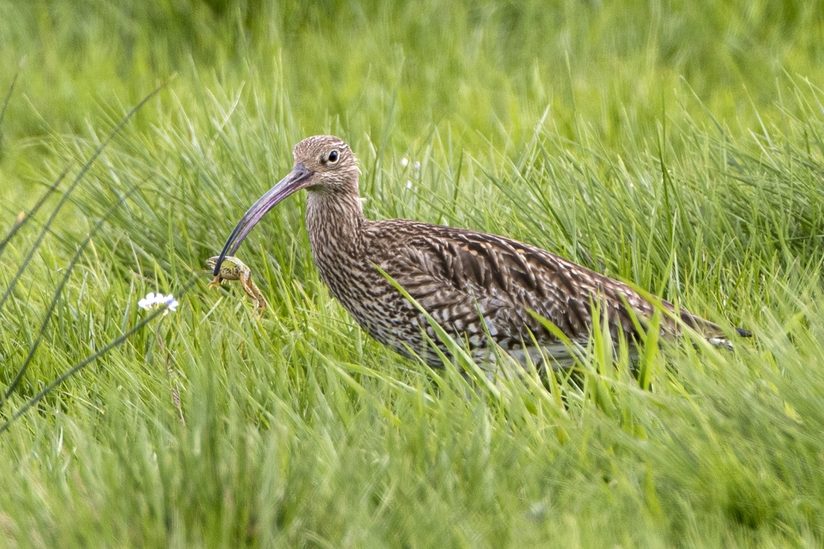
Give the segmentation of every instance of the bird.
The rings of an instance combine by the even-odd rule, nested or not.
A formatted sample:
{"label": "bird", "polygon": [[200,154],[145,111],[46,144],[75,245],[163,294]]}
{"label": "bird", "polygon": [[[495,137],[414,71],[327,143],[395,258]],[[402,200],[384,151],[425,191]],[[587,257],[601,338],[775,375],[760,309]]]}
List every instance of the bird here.
{"label": "bird", "polygon": [[445,358],[454,359],[454,345],[448,345],[433,323],[468,351],[472,359],[486,368],[502,351],[521,363],[530,362],[554,368],[572,363],[571,345],[585,346],[591,337],[594,321],[603,319],[612,337],[626,337],[634,347],[659,308],[667,314],[659,315],[659,332],[668,339],[680,336],[687,327],[698,332],[712,345],[729,348],[731,344],[721,327],[667,301],[646,297],[624,282],[606,276],[543,249],[502,236],[471,230],[402,219],[372,220],[365,218],[359,191],[360,172],[355,154],[343,139],[326,134],[305,138],[293,148],[294,165],[290,173],[264,194],[246,212],[231,233],[213,267],[218,277],[223,260],[232,256],[262,217],[287,197],[303,189],[309,193],[305,220],[314,263],[331,293],[368,334],[403,355],[417,357],[433,367],[443,367]]}

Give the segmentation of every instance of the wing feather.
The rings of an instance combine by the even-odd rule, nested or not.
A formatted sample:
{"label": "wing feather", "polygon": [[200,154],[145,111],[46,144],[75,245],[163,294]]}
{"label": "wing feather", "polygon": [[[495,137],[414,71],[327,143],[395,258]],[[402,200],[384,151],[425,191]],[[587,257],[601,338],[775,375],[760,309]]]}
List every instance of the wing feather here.
{"label": "wing feather", "polygon": [[[393,278],[452,335],[460,337],[469,336],[470,342],[484,343],[472,336],[485,333],[480,318],[486,323],[486,329],[504,348],[516,346],[530,340],[533,334],[541,345],[557,344],[557,339],[532,317],[531,310],[549,320],[572,340],[582,342],[590,337],[593,309],[605,311],[611,332],[616,337],[620,332],[634,339],[637,335],[633,315],[643,323],[655,313],[653,305],[628,285],[585,268],[544,250],[503,237],[448,227],[422,224],[405,224],[396,242],[377,259],[376,263]],[[678,314],[686,324],[711,338],[723,335],[719,327],[682,309]],[[662,328],[663,333],[676,334],[680,329],[672,319],[663,317]],[[662,301],[664,307],[674,311],[672,304]]]}

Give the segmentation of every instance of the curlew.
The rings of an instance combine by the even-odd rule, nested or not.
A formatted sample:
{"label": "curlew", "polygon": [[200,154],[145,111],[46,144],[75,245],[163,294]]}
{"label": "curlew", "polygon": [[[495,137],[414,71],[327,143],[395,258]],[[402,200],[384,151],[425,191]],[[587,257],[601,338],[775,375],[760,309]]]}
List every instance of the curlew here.
{"label": "curlew", "polygon": [[[305,138],[293,148],[294,164],[293,170],[251,206],[231,233],[213,268],[217,277],[224,259],[233,254],[260,219],[280,202],[302,188],[308,191],[306,222],[314,262],[333,295],[371,336],[402,354],[419,356],[434,367],[443,364],[433,345],[449,356],[448,346],[437,338],[427,314],[458,342],[464,342],[475,361],[485,364],[494,353],[495,345],[524,362],[527,353],[534,360],[549,356],[555,365],[570,362],[570,346],[562,342],[557,329],[573,342],[584,346],[591,334],[594,310],[607,324],[611,335],[637,341],[656,309],[656,305],[625,283],[607,277],[540,248],[504,237],[470,230],[406,220],[369,220],[364,217],[359,192],[359,171],[355,155],[344,141],[331,135]],[[657,306],[665,310],[659,324],[662,336],[675,337],[687,326],[699,332],[713,345],[730,346],[720,327],[662,300]],[[418,304],[411,302],[398,285]]]}

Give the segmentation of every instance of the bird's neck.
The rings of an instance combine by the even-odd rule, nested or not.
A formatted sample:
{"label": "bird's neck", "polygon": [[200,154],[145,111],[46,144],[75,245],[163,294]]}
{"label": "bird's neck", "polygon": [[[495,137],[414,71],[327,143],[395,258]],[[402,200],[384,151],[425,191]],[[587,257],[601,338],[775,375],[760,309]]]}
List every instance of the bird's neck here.
{"label": "bird's neck", "polygon": [[344,255],[352,256],[359,247],[360,232],[365,221],[360,198],[356,193],[346,192],[310,191],[308,195],[306,222],[313,253],[318,264],[329,258]]}

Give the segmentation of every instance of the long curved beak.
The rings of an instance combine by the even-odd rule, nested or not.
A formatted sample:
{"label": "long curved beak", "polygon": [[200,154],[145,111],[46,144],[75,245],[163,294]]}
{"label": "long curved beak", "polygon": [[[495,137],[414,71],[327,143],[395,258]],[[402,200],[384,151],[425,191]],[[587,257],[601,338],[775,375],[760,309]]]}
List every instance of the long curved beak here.
{"label": "long curved beak", "polygon": [[298,163],[293,168],[291,172],[256,201],[245,213],[228,238],[216,262],[213,272],[215,276],[219,275],[221,264],[227,255],[233,255],[245,238],[266,213],[283,200],[302,188],[310,178],[312,174],[302,163]]}

